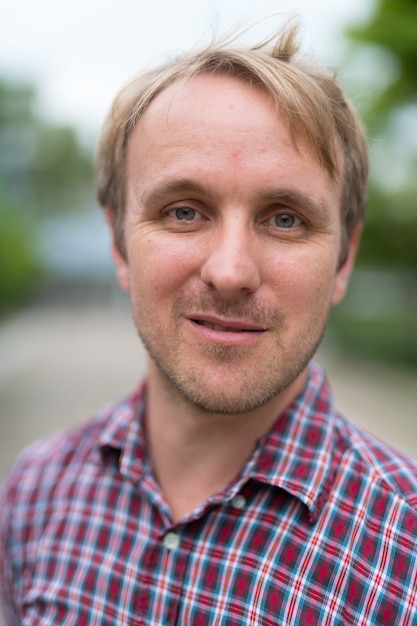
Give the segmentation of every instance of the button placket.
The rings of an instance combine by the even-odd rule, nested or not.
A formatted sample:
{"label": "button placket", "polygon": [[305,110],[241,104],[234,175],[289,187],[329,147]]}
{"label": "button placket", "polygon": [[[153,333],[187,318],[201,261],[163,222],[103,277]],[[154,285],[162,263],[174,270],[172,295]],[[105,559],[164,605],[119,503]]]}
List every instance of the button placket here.
{"label": "button placket", "polygon": [[163,538],[163,544],[166,549],[170,551],[174,550],[178,548],[180,544],[180,539],[177,533],[171,531],[166,533],[166,534]]}
{"label": "button placket", "polygon": [[236,494],[231,500],[231,504],[234,509],[238,510],[242,510],[246,505],[246,498],[241,494]]}

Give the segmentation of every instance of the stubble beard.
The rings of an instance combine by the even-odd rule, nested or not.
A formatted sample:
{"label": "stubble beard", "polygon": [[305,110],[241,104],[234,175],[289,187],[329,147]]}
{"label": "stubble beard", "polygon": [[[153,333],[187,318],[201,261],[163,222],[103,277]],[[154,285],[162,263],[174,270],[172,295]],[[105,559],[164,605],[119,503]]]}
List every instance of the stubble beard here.
{"label": "stubble beard", "polygon": [[[201,346],[201,352],[205,355],[208,367],[202,374],[201,368],[196,370],[193,366],[185,367],[178,355],[178,350],[171,356],[167,357],[168,351],[160,348],[162,332],[158,332],[157,325],[152,330],[152,321],[148,320],[147,324],[141,324],[132,305],[133,316],[138,333],[146,350],[156,367],[164,390],[173,402],[190,404],[205,413],[214,414],[234,415],[249,412],[261,407],[286,390],[305,369],[320,345],[326,328],[328,313],[324,316],[321,325],[302,329],[291,354],[285,351],[280,340],[271,348],[274,358],[269,355],[259,356],[259,368],[255,368],[252,361],[247,375],[243,375],[239,390],[231,392],[227,377],[233,374],[233,367],[238,368],[242,362],[256,358],[256,348],[215,344]],[[251,307],[226,304],[214,306],[212,302],[204,304],[204,298],[199,304],[198,310],[236,318],[256,320],[259,325],[269,328],[279,329],[278,337],[285,335],[286,325],[284,314],[275,312],[257,312],[256,316],[250,313]],[[215,368],[218,374],[224,371],[221,389],[217,383],[215,390],[211,388],[210,368]]]}

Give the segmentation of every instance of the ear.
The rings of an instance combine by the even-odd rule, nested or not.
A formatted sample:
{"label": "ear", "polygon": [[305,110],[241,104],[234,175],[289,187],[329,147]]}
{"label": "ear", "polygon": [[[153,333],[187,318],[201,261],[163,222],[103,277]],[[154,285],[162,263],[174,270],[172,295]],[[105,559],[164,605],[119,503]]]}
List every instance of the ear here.
{"label": "ear", "polygon": [[130,291],[130,276],[129,267],[127,261],[121,253],[116,243],[114,216],[114,212],[110,209],[105,208],[104,213],[110,230],[111,240],[111,255],[115,268],[118,281],[121,288],[128,292]]}
{"label": "ear", "polygon": [[359,245],[362,229],[362,225],[358,225],[353,231],[350,237],[349,242],[348,254],[345,262],[338,270],[335,279],[334,287],[331,301],[332,305],[338,304],[343,298],[346,292],[354,265],[355,260]]}

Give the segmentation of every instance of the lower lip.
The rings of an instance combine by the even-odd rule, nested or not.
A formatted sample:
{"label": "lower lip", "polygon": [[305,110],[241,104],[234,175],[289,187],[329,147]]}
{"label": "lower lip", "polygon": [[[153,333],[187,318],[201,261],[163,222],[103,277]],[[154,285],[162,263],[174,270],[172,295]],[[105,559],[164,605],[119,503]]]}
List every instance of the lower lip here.
{"label": "lower lip", "polygon": [[195,335],[202,341],[206,341],[217,344],[236,346],[252,346],[258,342],[264,335],[266,331],[262,330],[258,331],[223,331],[211,328],[189,319],[188,321]]}

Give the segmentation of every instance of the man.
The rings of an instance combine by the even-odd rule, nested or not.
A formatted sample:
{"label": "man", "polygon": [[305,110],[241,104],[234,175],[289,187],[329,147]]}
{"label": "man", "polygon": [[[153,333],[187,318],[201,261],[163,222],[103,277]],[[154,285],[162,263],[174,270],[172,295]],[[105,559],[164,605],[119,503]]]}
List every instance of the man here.
{"label": "man", "polygon": [[135,323],[149,355],[148,379],[138,391],[87,424],[34,445],[21,455],[3,486],[1,518],[2,586],[8,624],[270,625],[275,624],[417,624],[417,462],[393,450],[347,422],[335,411],[323,371],[311,360],[322,337],[330,308],[345,294],[362,227],[366,191],[367,149],[361,122],[332,75],[296,59],[295,28],[288,28],[270,50],[269,44],[247,49],[219,43],[137,78],[119,94],[105,124],[98,154],[98,193],[113,234],[113,255],[119,282],[130,295]]}

